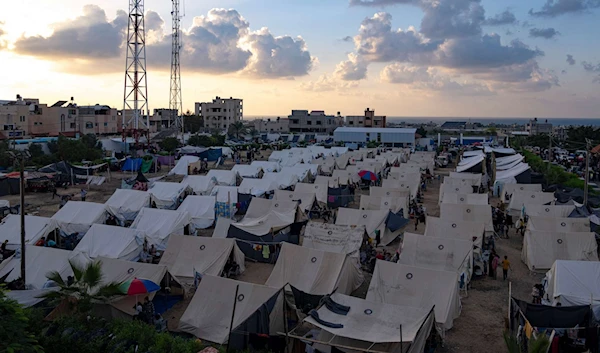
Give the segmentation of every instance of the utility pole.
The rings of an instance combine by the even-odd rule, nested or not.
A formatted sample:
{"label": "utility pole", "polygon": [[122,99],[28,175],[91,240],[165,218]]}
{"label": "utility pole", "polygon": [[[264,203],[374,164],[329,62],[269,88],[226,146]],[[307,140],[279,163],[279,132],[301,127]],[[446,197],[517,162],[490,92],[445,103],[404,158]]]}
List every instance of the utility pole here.
{"label": "utility pole", "polygon": [[26,240],[25,221],[25,188],[24,171],[25,159],[30,156],[28,151],[20,151],[15,150],[7,152],[14,161],[19,163],[20,184],[19,188],[20,192],[20,219],[21,251],[21,278],[23,282],[23,286],[26,286],[26,255],[25,253],[26,249],[25,244]]}
{"label": "utility pole", "polygon": [[583,202],[585,207],[587,207],[588,195],[589,174],[589,163],[591,148],[591,142],[593,142],[589,139],[586,139],[586,166],[585,171],[584,196],[584,200]]}

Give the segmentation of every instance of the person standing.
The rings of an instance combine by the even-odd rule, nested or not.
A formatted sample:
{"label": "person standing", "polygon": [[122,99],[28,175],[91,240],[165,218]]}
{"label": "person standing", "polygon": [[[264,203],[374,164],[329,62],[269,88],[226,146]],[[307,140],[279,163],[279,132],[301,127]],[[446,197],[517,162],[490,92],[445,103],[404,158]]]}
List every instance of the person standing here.
{"label": "person standing", "polygon": [[507,257],[505,254],[504,259],[501,264],[503,269],[503,280],[506,280],[508,275],[508,270],[511,269],[510,262]]}
{"label": "person standing", "polygon": [[492,276],[496,281],[497,278],[497,270],[499,259],[499,257],[495,254],[493,252],[492,256],[493,258],[491,262]]}
{"label": "person standing", "polygon": [[82,201],[86,201],[87,191],[83,189],[82,188],[80,192],[81,200]]}

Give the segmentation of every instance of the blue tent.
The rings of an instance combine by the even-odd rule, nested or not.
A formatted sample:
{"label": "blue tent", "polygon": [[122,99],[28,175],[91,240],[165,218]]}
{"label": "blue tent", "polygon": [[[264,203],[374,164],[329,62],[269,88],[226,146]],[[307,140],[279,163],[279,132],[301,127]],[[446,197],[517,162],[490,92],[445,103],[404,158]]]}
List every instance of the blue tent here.
{"label": "blue tent", "polygon": [[122,171],[139,171],[141,167],[143,162],[143,158],[127,158],[122,167]]}
{"label": "blue tent", "polygon": [[208,162],[209,161],[217,161],[221,156],[222,158],[222,150],[223,149],[220,148],[216,149],[209,149],[198,154],[198,157],[202,160],[206,158]]}

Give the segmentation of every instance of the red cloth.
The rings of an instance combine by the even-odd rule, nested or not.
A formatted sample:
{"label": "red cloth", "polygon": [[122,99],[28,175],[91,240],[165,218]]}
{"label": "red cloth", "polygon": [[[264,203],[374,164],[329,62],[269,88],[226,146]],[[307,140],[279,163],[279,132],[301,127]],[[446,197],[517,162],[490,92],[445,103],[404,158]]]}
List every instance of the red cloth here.
{"label": "red cloth", "polygon": [[378,253],[376,256],[377,259],[383,260],[384,258],[383,254],[382,253]]}
{"label": "red cloth", "polygon": [[559,337],[556,335],[555,335],[552,342],[551,347],[551,353],[559,353]]}

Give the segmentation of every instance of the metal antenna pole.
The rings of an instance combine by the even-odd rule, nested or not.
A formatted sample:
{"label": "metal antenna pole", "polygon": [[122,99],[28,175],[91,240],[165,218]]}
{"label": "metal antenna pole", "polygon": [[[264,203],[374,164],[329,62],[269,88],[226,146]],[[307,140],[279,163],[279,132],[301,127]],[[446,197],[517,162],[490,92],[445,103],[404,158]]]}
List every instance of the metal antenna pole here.
{"label": "metal antenna pole", "polygon": [[588,195],[589,173],[589,164],[591,149],[591,141],[590,139],[586,139],[586,163],[585,172],[584,195],[584,199],[583,203],[586,208],[587,208]]}
{"label": "metal antenna pole", "polygon": [[20,213],[21,237],[21,264],[20,262],[21,270],[21,280],[22,278],[24,288],[26,288],[26,267],[25,248],[26,250],[25,241],[26,237],[25,224],[25,191],[24,168],[24,155],[21,154],[19,163],[20,163]]}
{"label": "metal antenna pole", "polygon": [[170,92],[169,107],[171,114],[171,118],[170,122],[174,124],[178,132],[184,133],[182,99],[181,75],[180,66],[180,52],[181,48],[180,37],[181,32],[180,25],[181,17],[179,11],[179,6],[180,0],[172,0],[172,49],[171,64],[170,87]]}

